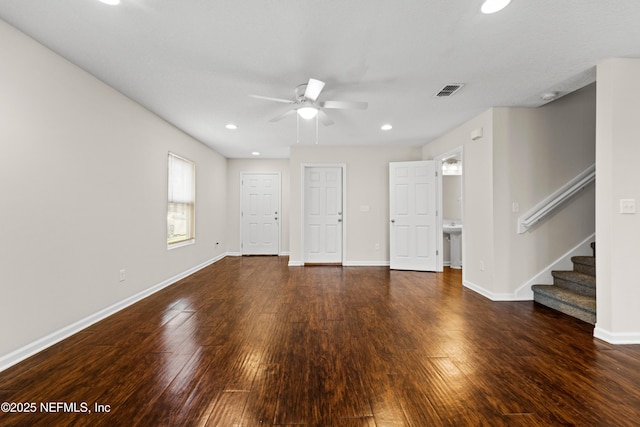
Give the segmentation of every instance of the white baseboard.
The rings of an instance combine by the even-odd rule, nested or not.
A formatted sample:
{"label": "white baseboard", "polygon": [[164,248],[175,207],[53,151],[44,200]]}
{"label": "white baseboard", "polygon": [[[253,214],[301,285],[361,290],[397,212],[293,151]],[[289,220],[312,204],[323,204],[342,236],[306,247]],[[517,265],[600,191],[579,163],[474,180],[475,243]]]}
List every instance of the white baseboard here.
{"label": "white baseboard", "polygon": [[226,254],[222,254],[214,258],[206,261],[136,294],[129,297],[71,324],[26,345],[0,357],[0,372],[45,349],[94,324],[151,295],[208,266],[218,261],[226,256]]}
{"label": "white baseboard", "polygon": [[493,293],[467,280],[463,280],[463,285],[493,301],[529,301],[533,300],[533,293],[530,287],[535,284],[553,284],[552,270],[573,270],[573,265],[571,261],[571,257],[579,255],[583,255],[591,251],[590,245],[595,239],[595,233],[586,239],[543,269],[533,277],[520,286],[512,293]]}
{"label": "white baseboard", "polygon": [[514,301],[513,294],[503,293],[505,294],[499,293],[494,293],[487,290],[482,287],[475,284],[467,280],[463,280],[463,285],[468,288],[481,295],[493,301]]}
{"label": "white baseboard", "polygon": [[382,266],[387,267],[391,264],[390,263],[389,261],[344,261],[342,265],[346,267],[356,267],[365,266],[363,267],[372,266]]}
{"label": "white baseboard", "polygon": [[[389,266],[389,261],[343,261],[342,266],[344,267],[367,266]],[[304,262],[290,259],[288,263],[288,267],[297,267],[304,266]]]}
{"label": "white baseboard", "polygon": [[[227,251],[226,256],[235,257],[239,257],[244,255],[240,252],[228,252]],[[289,252],[287,251],[283,251],[279,253],[278,252],[278,256],[289,256]]]}
{"label": "white baseboard", "polygon": [[594,329],[594,337],[602,340],[611,344],[621,345],[624,344],[640,344],[640,332],[630,333],[618,333],[607,331],[597,326],[597,323]]}
{"label": "white baseboard", "polygon": [[546,267],[537,274],[515,290],[512,300],[517,300],[521,301],[528,300],[533,300],[533,292],[530,287],[535,284],[553,284],[553,277],[551,272],[557,270],[573,270],[573,264],[570,259],[574,256],[584,255],[593,253],[589,244],[595,241],[595,233],[594,233]]}

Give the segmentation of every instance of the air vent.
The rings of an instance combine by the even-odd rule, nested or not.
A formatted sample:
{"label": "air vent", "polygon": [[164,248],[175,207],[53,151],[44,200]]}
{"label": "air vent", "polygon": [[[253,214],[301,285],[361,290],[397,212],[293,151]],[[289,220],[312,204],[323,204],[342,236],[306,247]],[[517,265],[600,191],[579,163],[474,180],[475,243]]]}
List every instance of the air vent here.
{"label": "air vent", "polygon": [[439,92],[435,94],[435,97],[447,97],[451,96],[459,90],[465,85],[463,84],[456,84],[452,83],[444,86]]}

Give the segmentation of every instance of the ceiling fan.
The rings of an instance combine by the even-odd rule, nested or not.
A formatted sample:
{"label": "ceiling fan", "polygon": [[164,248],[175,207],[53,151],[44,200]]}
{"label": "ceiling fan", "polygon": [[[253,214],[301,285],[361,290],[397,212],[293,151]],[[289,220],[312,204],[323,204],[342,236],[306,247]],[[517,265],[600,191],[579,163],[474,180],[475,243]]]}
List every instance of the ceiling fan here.
{"label": "ceiling fan", "polygon": [[327,109],[367,109],[368,102],[346,101],[318,101],[319,96],[325,86],[325,82],[316,79],[310,78],[308,82],[299,85],[294,89],[295,99],[291,100],[269,97],[258,95],[248,95],[254,98],[289,104],[293,105],[293,108],[271,119],[270,122],[276,122],[291,114],[297,113],[299,117],[308,120],[316,118],[326,126],[332,125],[335,122],[322,110]]}

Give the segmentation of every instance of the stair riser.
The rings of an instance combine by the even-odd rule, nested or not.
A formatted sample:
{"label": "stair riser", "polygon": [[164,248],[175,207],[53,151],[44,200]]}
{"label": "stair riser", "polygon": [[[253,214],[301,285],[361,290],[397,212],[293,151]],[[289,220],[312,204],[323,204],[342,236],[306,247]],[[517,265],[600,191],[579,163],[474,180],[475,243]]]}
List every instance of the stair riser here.
{"label": "stair riser", "polygon": [[583,284],[575,282],[569,281],[556,277],[554,279],[554,285],[566,289],[570,290],[577,293],[581,295],[592,296],[596,296],[596,288]]}
{"label": "stair riser", "polygon": [[553,309],[588,323],[594,325],[596,321],[596,314],[566,304],[559,300],[551,298],[545,295],[534,293],[534,301]]}
{"label": "stair riser", "polygon": [[589,265],[581,264],[574,263],[574,271],[590,275],[595,277],[596,275],[595,267]]}

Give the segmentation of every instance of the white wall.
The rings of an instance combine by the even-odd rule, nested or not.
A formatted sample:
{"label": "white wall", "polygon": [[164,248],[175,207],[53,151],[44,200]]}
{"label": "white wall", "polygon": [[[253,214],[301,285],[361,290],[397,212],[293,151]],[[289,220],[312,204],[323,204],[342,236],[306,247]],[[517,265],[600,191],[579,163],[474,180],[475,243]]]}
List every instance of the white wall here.
{"label": "white wall", "polygon": [[[463,281],[465,285],[494,300],[532,299],[529,280],[538,275],[554,262],[593,234],[595,229],[595,195],[593,186],[572,199],[563,209],[523,235],[517,235],[517,217],[595,162],[595,87],[591,85],[541,108],[493,108],[423,147],[423,157],[429,160],[463,145],[464,153],[464,184]],[[470,141],[470,131],[483,127],[483,137],[476,141]],[[512,212],[513,202],[519,203],[519,213]]]}
{"label": "white wall", "polygon": [[227,191],[227,250],[230,254],[237,255],[241,253],[240,242],[241,244],[240,200],[241,190],[240,177],[242,172],[267,173],[280,173],[281,179],[281,204],[282,210],[279,217],[281,230],[280,254],[285,255],[289,253],[289,212],[290,201],[289,190],[290,184],[289,159],[274,160],[268,159],[227,159],[227,180],[228,184]]}
{"label": "white wall", "polygon": [[[424,159],[431,159],[463,146],[463,214],[464,226],[462,236],[463,283],[477,290],[486,289],[492,289],[494,285],[494,255],[492,250],[494,241],[493,220],[493,124],[494,110],[490,109],[423,147],[422,154]],[[483,137],[476,141],[470,141],[470,133],[477,128],[483,128]]]}
{"label": "white wall", "polygon": [[610,59],[599,64],[597,70],[597,124],[596,161],[597,177],[596,186],[597,202],[596,220],[597,246],[596,262],[597,280],[597,321],[594,335],[612,343],[640,343],[640,216],[631,214],[621,214],[619,208],[621,199],[634,199],[640,202],[640,169],[637,164],[640,157],[640,145],[638,135],[638,124],[640,116],[640,59]]}
{"label": "white wall", "polygon": [[[96,313],[204,263],[210,262],[225,253],[226,191],[226,159],[168,124],[91,76],[4,23],[0,21],[0,143],[3,161],[0,170],[0,209],[3,242],[0,246],[0,366],[22,355],[26,347]],[[166,244],[167,158],[169,150],[196,162],[196,244],[168,251]],[[126,281],[119,282],[120,269],[126,269]]]}
{"label": "white wall", "polygon": [[[303,164],[346,164],[347,203],[345,220],[347,248],[343,258],[345,265],[389,265],[389,183],[388,179],[389,162],[400,161],[420,160],[420,149],[407,147],[360,147],[324,146],[320,144],[316,146],[297,145],[291,148],[290,163],[291,184],[290,225],[290,262],[295,265],[303,262],[301,243],[301,168]],[[360,212],[360,206],[369,206],[369,212]],[[380,244],[380,250],[375,249],[376,244]]]}
{"label": "white wall", "polygon": [[[587,168],[595,162],[595,84],[584,88],[539,108],[513,108],[497,110],[494,120],[494,220],[496,224],[494,246],[496,262],[507,267],[496,270],[496,286],[492,292],[508,295],[524,285],[519,298],[533,298],[528,281],[566,253],[594,234],[595,230],[595,186],[592,185],[577,195],[554,214],[539,225],[522,234],[516,233],[518,217]],[[519,203],[519,213],[512,212],[513,203]],[[592,255],[590,250],[582,255]]]}

